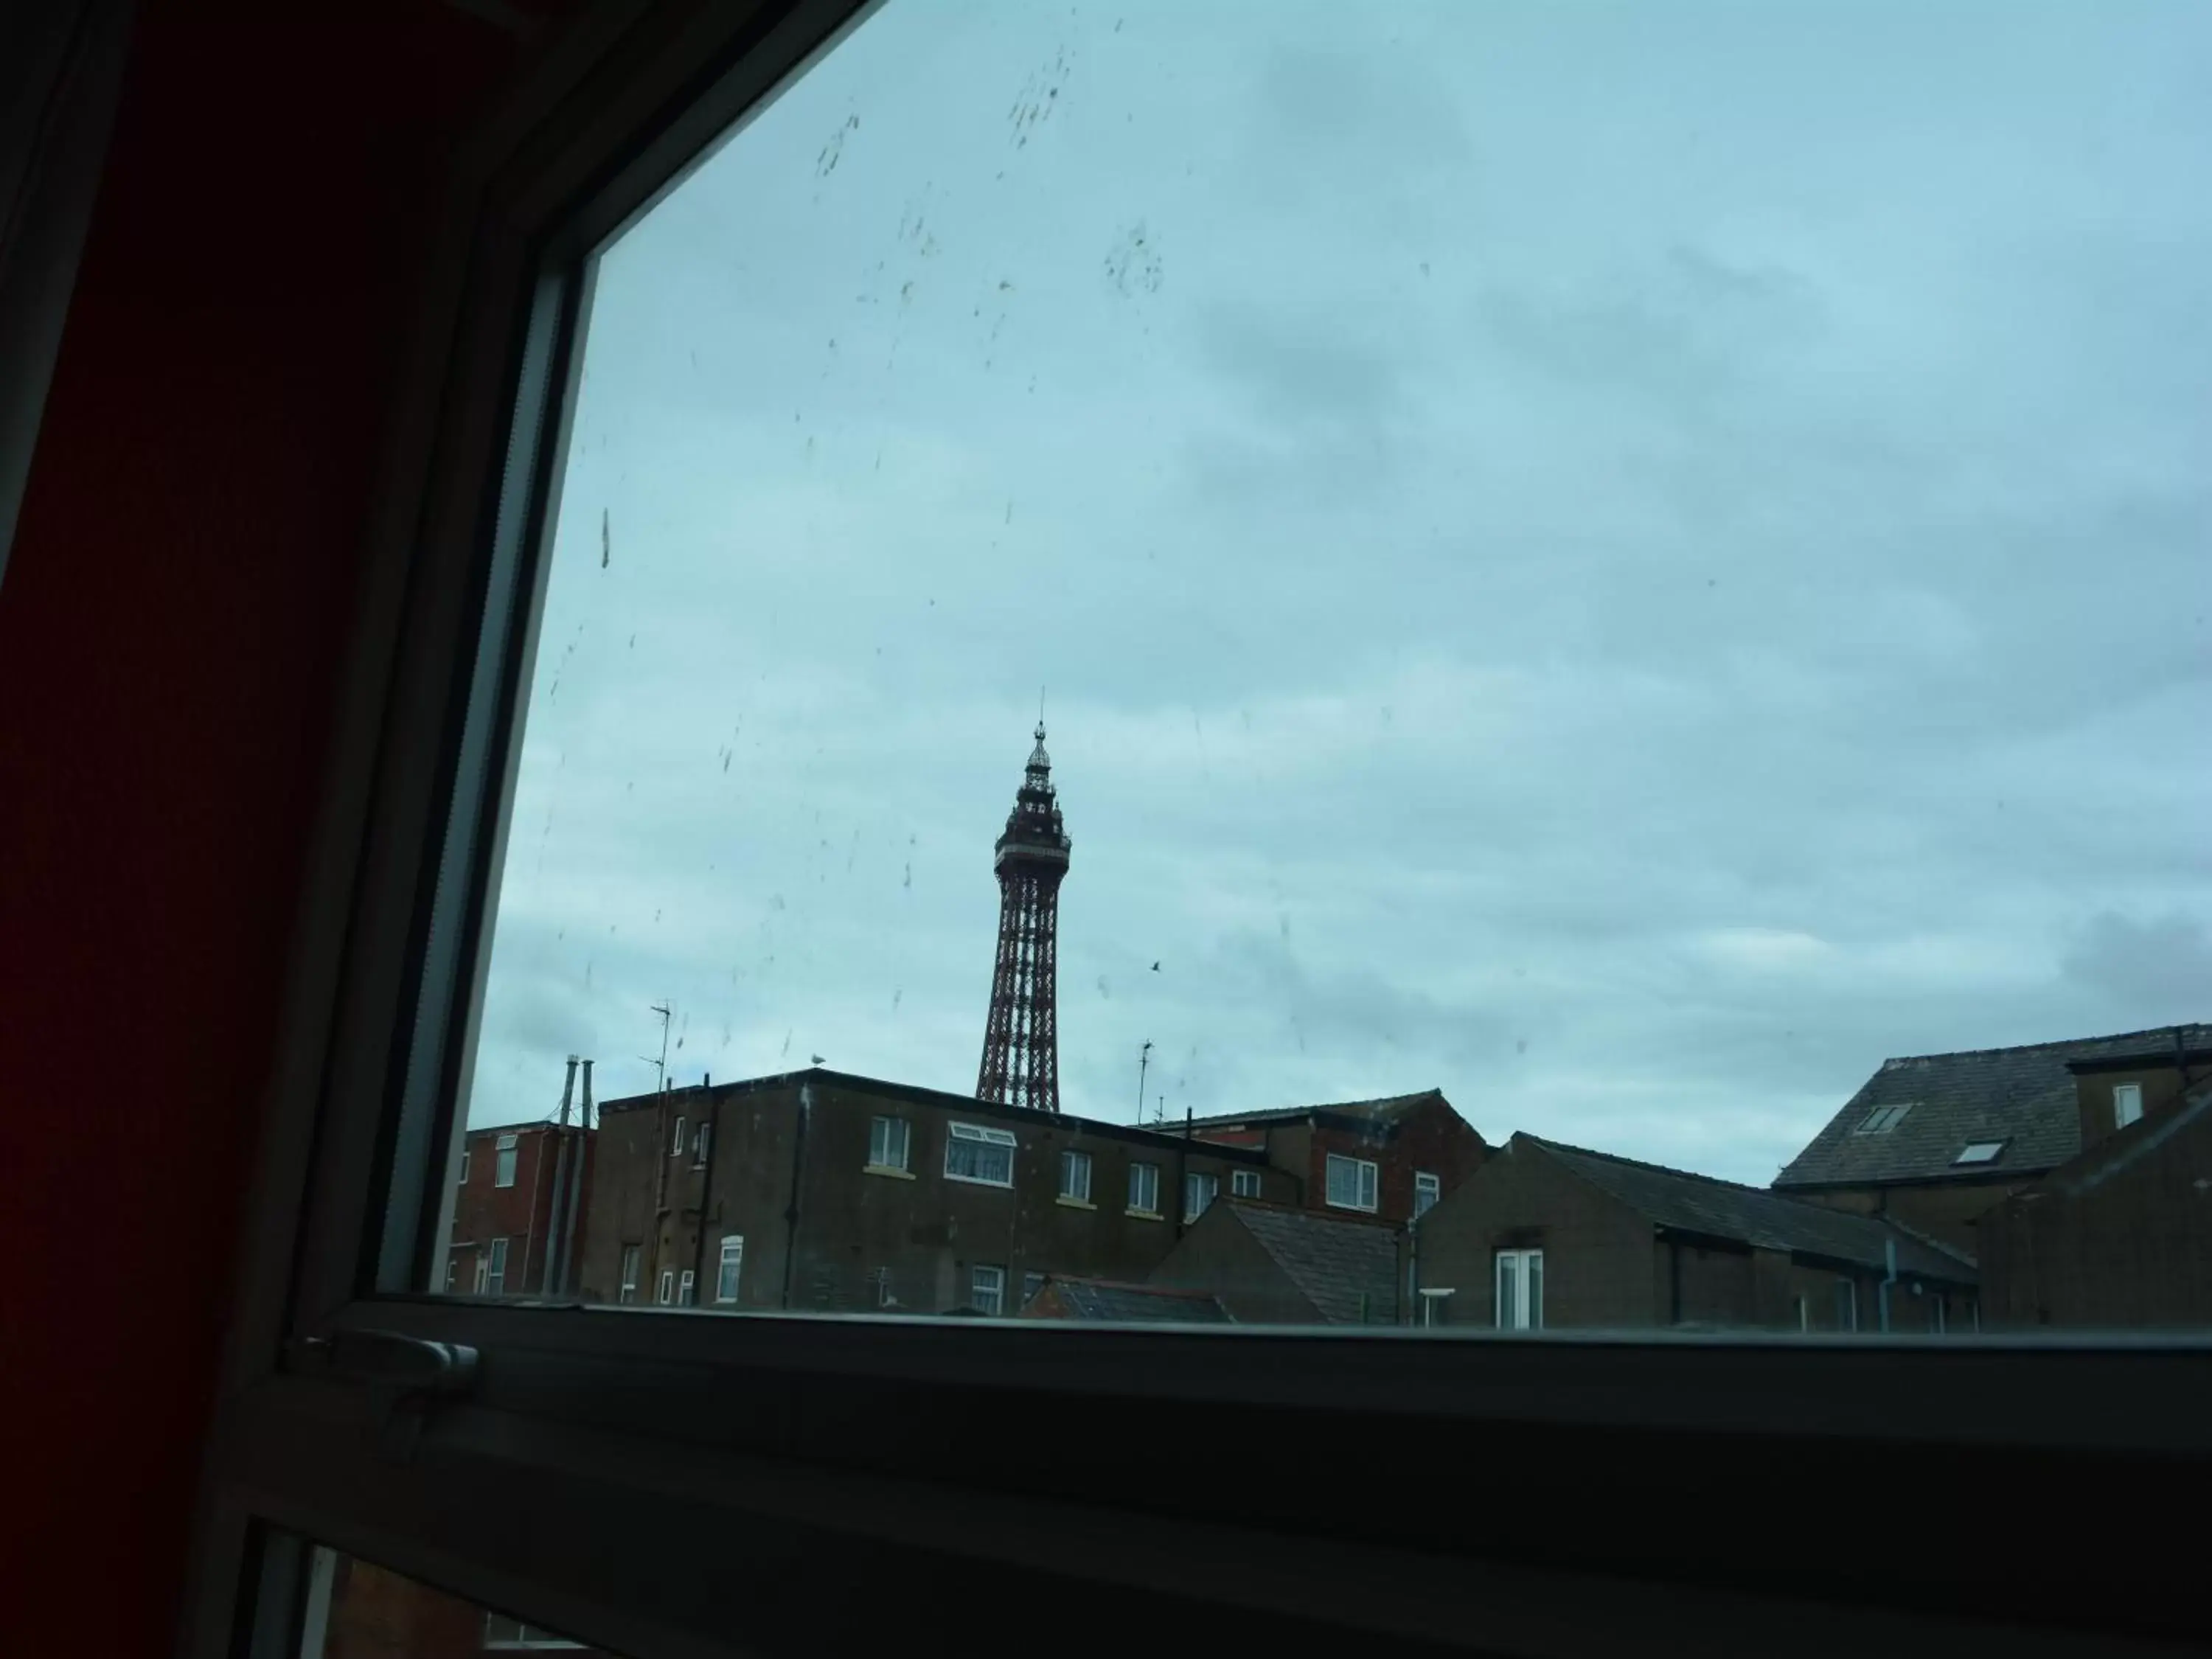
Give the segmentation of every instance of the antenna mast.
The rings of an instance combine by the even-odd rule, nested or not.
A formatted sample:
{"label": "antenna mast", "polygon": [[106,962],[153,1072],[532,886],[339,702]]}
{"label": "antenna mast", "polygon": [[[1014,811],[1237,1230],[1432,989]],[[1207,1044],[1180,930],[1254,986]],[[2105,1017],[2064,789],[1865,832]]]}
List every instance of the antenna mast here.
{"label": "antenna mast", "polygon": [[669,1005],[663,1003],[650,1006],[649,1012],[658,1016],[663,1027],[659,1057],[640,1056],[645,1062],[656,1066],[656,1094],[665,1089],[668,1042],[672,1010]]}
{"label": "antenna mast", "polygon": [[1135,1121],[1140,1127],[1143,1121],[1143,1103],[1146,1071],[1148,1065],[1150,1051],[1153,1045],[1150,1040],[1146,1040],[1140,1049],[1139,1080],[1137,1112]]}

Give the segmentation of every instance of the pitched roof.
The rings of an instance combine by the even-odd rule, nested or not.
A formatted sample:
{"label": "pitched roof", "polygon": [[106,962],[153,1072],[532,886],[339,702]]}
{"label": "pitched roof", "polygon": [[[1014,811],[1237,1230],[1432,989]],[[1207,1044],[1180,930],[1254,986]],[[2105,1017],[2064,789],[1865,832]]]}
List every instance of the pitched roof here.
{"label": "pitched roof", "polygon": [[2011,1200],[2017,1203],[2055,1194],[2075,1196],[2093,1189],[2141,1162],[2166,1153],[2171,1144],[2185,1137],[2194,1139],[2212,1126],[2212,1079],[2205,1079],[2186,1091],[2179,1101],[2112,1133]]}
{"label": "pitched roof", "polygon": [[1371,1221],[1346,1219],[1261,1201],[1231,1198],[1215,1200],[1228,1208],[1326,1322],[1335,1323],[1391,1322],[1396,1315],[1397,1245],[1395,1227]]}
{"label": "pitched roof", "polygon": [[[1440,1090],[1433,1088],[1409,1094],[1365,1100],[1200,1116],[1186,1120],[1194,1129],[1231,1127],[1247,1124],[1294,1121],[1315,1116],[1336,1116],[1379,1124],[1393,1124],[1413,1109],[1430,1101],[1443,1099]],[[1161,1126],[1171,1133],[1179,1133],[1182,1125],[1171,1122]]]}
{"label": "pitched roof", "polygon": [[1514,1135],[1508,1153],[1528,1142],[1659,1227],[1878,1269],[1887,1267],[1887,1249],[1893,1245],[1900,1272],[1961,1283],[1973,1282],[1972,1259],[1890,1222],[1832,1209],[1763,1189],[1539,1139],[1523,1133]]}
{"label": "pitched roof", "polygon": [[[2076,1087],[2068,1063],[2136,1054],[2159,1055],[2172,1051],[2175,1029],[2163,1029],[2020,1047],[1888,1059],[1777,1178],[1775,1188],[1879,1184],[1974,1176],[2036,1174],[2055,1168],[2081,1151]],[[1964,1147],[1977,1143],[2003,1143],[1996,1158],[1962,1169],[1954,1164]],[[1879,1133],[1861,1133],[1873,1111],[1884,1106],[1908,1108],[1891,1127]],[[2212,1038],[2212,1027],[2180,1028],[2191,1048]]]}
{"label": "pitched roof", "polygon": [[1024,1305],[1020,1316],[1121,1322],[1170,1323],[1232,1323],[1228,1313],[1211,1293],[1052,1274]]}

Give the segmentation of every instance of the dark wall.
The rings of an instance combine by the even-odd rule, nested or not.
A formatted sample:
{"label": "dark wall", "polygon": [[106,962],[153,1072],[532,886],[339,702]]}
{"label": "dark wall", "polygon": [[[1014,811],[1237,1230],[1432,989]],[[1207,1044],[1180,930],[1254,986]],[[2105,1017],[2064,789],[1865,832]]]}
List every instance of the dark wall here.
{"label": "dark wall", "polygon": [[335,676],[347,649],[386,398],[448,148],[524,54],[521,42],[459,7],[413,0],[281,9],[155,0],[140,9],[118,119],[0,597],[0,930],[10,967],[1,1002],[0,1242],[16,1269],[0,1314],[10,1407],[5,1415],[10,1644],[22,1650],[150,1655],[172,1646],[192,1496],[307,840],[324,770]]}
{"label": "dark wall", "polygon": [[1969,1255],[1978,1254],[1978,1223],[1990,1210],[2029,1184],[2030,1176],[2010,1179],[1940,1182],[1877,1187],[1825,1189],[1791,1188],[1789,1196],[1858,1214],[1887,1216]]}
{"label": "dark wall", "polygon": [[1164,1288],[1208,1291],[1239,1323],[1309,1325],[1324,1322],[1321,1310],[1302,1292],[1227,1206],[1201,1218],[1150,1276],[1150,1282]]}
{"label": "dark wall", "polygon": [[[449,1288],[459,1294],[473,1294],[477,1263],[489,1250],[491,1238],[504,1237],[509,1241],[505,1295],[537,1295],[544,1291],[558,1242],[555,1230],[565,1227],[566,1200],[561,1190],[573,1181],[579,1186],[578,1211],[586,1215],[591,1200],[592,1137],[575,1129],[563,1131],[543,1124],[471,1131],[467,1138],[466,1179],[459,1180],[448,1245]],[[497,1186],[497,1141],[505,1134],[515,1135],[516,1181],[507,1188]],[[570,1160],[581,1157],[581,1171],[572,1171]],[[568,1141],[568,1159],[562,1157],[562,1140]]]}
{"label": "dark wall", "polygon": [[1377,1162],[1377,1216],[1402,1223],[1413,1214],[1415,1173],[1426,1172],[1438,1175],[1441,1191],[1449,1194],[1480,1168],[1489,1150],[1478,1133],[1443,1098],[1426,1102],[1384,1129],[1371,1126],[1353,1127],[1317,1123],[1303,1147],[1311,1207],[1327,1208],[1326,1161],[1330,1153]]}
{"label": "dark wall", "polygon": [[1659,1297],[1664,1267],[1649,1223],[1535,1150],[1511,1142],[1492,1152],[1479,1170],[1427,1213],[1419,1224],[1420,1283],[1454,1291],[1443,1316],[1449,1324],[1487,1326],[1494,1322],[1493,1251],[1507,1248],[1541,1248],[1545,1253],[1545,1319],[1547,1326],[1632,1328],[1665,1322],[1666,1304]]}

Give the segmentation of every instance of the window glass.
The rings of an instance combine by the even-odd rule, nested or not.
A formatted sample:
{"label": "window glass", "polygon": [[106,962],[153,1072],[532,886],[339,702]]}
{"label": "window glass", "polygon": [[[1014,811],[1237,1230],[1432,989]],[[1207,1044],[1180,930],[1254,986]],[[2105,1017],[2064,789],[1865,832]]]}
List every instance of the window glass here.
{"label": "window glass", "polygon": [[496,1139],[495,1152],[495,1186],[501,1188],[508,1188],[515,1185],[519,1155],[519,1136],[514,1134],[501,1134]]}
{"label": "window glass", "polygon": [[624,1304],[635,1303],[638,1297],[639,1277],[642,1247],[635,1244],[626,1244],[622,1247],[618,1294],[618,1300]]}
{"label": "window glass", "polygon": [[715,1298],[718,1303],[732,1304],[738,1301],[744,1241],[739,1235],[727,1235],[720,1243]]}
{"label": "window glass", "polygon": [[492,1297],[501,1297],[506,1293],[509,1241],[505,1237],[495,1237],[489,1242],[487,1255],[483,1293]]}
{"label": "window glass", "polygon": [[487,1609],[401,1574],[334,1551],[318,1548],[311,1557],[300,1659],[456,1659],[481,1653],[563,1655],[564,1659],[592,1659],[605,1651],[563,1637],[544,1625]]}
{"label": "window glass", "polygon": [[[969,1250],[1053,1278],[1186,1288],[1239,1321],[1297,1306],[1336,1322],[1421,1323],[1423,1291],[1455,1286],[1466,1324],[1491,1286],[1504,1325],[1789,1328],[1801,1290],[1816,1324],[1892,1330],[1889,1265],[2000,1330],[2195,1322],[2180,1254],[2131,1270],[2124,1241],[2179,1225],[2185,1136],[2107,1180],[2100,1142],[2143,1109],[2200,1112],[2212,903],[2201,856],[2212,681],[2191,606],[2212,532],[2212,323],[2192,276],[2212,264],[2212,102],[2197,96],[2212,11],[2187,6],[1904,7],[1836,0],[1770,6],[1273,5],[888,0],[598,254],[515,754],[466,1108],[512,1193],[456,1194],[449,1246],[514,1237],[513,1284],[672,1304],[728,1232],[753,1241],[746,1308],[957,1316],[976,1304]],[[1788,1256],[1789,1292],[1670,1259],[1661,1237],[1690,1212],[1721,1255]],[[1570,1242],[1583,1203],[1651,1248],[1606,1264]],[[1206,1207],[1201,1164],[1269,1204]],[[1847,1321],[1820,1287],[1838,1273],[1869,1288]],[[1334,1291],[1300,1280],[1313,1260],[1361,1264]]]}
{"label": "window glass", "polygon": [[969,1304],[975,1312],[995,1316],[1004,1311],[1005,1268],[996,1266],[975,1265],[970,1270]]}
{"label": "window glass", "polygon": [[1184,1206],[1184,1219],[1188,1222],[1202,1216],[1218,1193],[1218,1176],[1209,1173],[1190,1172],[1185,1176]]}

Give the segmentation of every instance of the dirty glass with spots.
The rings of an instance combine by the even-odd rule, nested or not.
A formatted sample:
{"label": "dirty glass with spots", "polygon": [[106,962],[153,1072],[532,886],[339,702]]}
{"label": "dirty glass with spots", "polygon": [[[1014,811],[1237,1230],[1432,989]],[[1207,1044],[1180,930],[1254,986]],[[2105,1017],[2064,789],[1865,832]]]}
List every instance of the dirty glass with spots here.
{"label": "dirty glass with spots", "polygon": [[440,1284],[454,1293],[728,1315],[1399,1326],[1532,1340],[1579,1328],[1758,1328],[1816,1336],[2204,1323],[2212,1164],[2212,632],[2209,629],[2212,11],[2185,3],[1052,4],[890,0],[601,254],[533,662]]}

